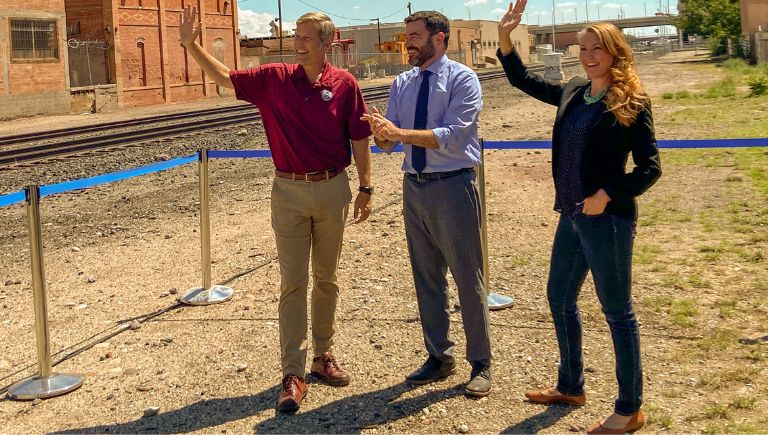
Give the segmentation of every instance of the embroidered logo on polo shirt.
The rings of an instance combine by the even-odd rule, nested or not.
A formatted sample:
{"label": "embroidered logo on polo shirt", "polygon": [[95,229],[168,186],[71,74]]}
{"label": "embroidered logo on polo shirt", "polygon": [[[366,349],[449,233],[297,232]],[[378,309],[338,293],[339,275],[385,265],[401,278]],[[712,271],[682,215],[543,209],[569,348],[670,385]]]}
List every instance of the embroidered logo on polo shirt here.
{"label": "embroidered logo on polo shirt", "polygon": [[333,98],[333,94],[330,90],[326,89],[325,89],[321,92],[321,96],[323,100],[327,102],[331,100]]}

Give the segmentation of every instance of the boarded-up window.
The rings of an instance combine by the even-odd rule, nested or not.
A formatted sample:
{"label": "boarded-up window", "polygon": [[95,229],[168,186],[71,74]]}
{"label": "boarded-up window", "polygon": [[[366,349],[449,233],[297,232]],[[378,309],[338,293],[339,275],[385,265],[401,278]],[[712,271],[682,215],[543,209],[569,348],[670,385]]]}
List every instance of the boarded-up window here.
{"label": "boarded-up window", "polygon": [[11,41],[11,58],[15,60],[32,59],[59,59],[56,21],[52,20],[28,19],[10,19]]}

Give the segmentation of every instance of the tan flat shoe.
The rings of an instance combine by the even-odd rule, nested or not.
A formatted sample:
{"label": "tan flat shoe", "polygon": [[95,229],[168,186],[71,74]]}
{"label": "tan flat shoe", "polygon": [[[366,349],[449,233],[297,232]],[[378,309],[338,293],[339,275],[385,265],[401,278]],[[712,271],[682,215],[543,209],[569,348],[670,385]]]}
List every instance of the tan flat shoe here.
{"label": "tan flat shoe", "polygon": [[586,394],[576,395],[567,395],[560,393],[555,387],[551,387],[543,390],[534,390],[526,392],[525,395],[530,401],[543,404],[564,403],[582,407],[586,402]]}
{"label": "tan flat shoe", "polygon": [[621,434],[630,433],[636,431],[644,426],[646,419],[644,412],[642,410],[638,410],[631,418],[623,428],[605,428],[600,421],[597,422],[587,429],[587,434]]}

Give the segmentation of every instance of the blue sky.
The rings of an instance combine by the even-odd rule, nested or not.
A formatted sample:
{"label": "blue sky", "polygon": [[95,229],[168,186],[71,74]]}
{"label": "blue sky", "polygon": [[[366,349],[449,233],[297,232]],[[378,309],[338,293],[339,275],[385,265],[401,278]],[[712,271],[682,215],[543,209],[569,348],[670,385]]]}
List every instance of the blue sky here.
{"label": "blue sky", "polygon": [[[671,13],[677,13],[677,0],[553,0],[528,0],[524,22],[531,24],[551,24],[553,3],[556,11],[555,18],[556,23],[567,22],[584,21],[588,13],[589,20],[612,18],[617,18],[620,13],[629,18],[653,14],[661,8],[666,12],[668,4]],[[407,15],[407,1],[399,0],[380,1],[362,0],[281,0],[284,26],[291,29],[296,18],[309,11],[320,10],[330,14],[338,26],[367,24],[371,18],[381,17],[381,22],[401,22]],[[502,0],[411,0],[413,10],[431,9],[441,11],[452,19],[463,18],[497,20],[502,16],[510,3]],[[238,0],[241,32],[249,36],[269,36],[269,22],[278,16],[278,0]]]}

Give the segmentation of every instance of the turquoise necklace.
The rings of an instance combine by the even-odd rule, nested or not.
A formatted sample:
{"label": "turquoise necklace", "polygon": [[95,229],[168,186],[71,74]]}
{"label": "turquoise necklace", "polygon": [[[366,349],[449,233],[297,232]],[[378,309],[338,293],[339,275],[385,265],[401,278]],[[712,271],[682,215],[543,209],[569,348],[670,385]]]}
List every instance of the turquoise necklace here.
{"label": "turquoise necklace", "polygon": [[608,90],[608,87],[602,90],[598,95],[594,96],[591,95],[591,82],[586,88],[583,95],[584,100],[587,105],[595,103],[601,100],[606,94]]}

